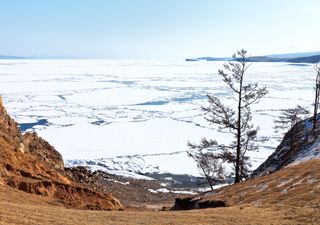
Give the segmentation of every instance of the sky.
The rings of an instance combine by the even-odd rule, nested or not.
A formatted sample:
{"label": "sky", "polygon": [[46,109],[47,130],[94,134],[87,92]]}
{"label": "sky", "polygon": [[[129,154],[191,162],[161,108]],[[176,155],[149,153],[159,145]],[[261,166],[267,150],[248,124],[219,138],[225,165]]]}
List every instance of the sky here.
{"label": "sky", "polygon": [[314,0],[208,0],[0,0],[0,55],[10,55],[34,57],[131,59],[181,59],[190,57],[211,56],[230,56],[234,52],[242,48],[247,49],[250,55],[257,55],[313,51],[320,51],[320,0]]}

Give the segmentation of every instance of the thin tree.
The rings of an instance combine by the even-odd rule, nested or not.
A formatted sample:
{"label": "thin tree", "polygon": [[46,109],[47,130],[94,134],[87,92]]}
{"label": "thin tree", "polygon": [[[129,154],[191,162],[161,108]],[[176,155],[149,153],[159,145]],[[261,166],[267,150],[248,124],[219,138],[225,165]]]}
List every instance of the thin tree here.
{"label": "thin tree", "polygon": [[[213,190],[213,186],[218,183],[224,182],[226,178],[225,175],[225,170],[221,162],[219,157],[216,157],[216,155],[209,151],[205,151],[204,149],[198,149],[198,151],[189,151],[187,152],[189,157],[190,157],[196,162],[201,174],[205,177],[211,189],[212,190]],[[205,142],[208,141],[204,139],[201,141],[201,145],[207,145],[210,144]],[[217,143],[210,143],[211,144],[209,145],[214,145]],[[189,143],[187,144],[190,146],[193,144]],[[196,146],[193,147],[196,148]]]}
{"label": "thin tree", "polygon": [[[233,55],[233,60],[223,64],[224,70],[219,70],[218,73],[223,79],[230,91],[235,105],[232,107],[224,105],[220,99],[213,95],[208,95],[209,106],[201,108],[205,113],[205,119],[209,122],[218,126],[219,130],[223,130],[228,131],[235,140],[228,146],[220,145],[215,141],[206,141],[216,147],[221,151],[215,156],[222,158],[222,161],[227,161],[234,164],[235,176],[235,184],[245,179],[248,175],[248,157],[246,157],[246,152],[257,149],[256,141],[259,128],[254,126],[251,122],[252,118],[251,105],[258,102],[267,92],[266,87],[259,88],[257,83],[250,83],[246,82],[245,77],[246,72],[250,65],[247,56],[247,51],[241,50]],[[192,149],[196,148],[200,149],[204,146],[191,144],[188,145]],[[209,146],[205,146],[207,149]]]}
{"label": "thin tree", "polygon": [[316,126],[317,117],[319,105],[320,89],[320,65],[316,63],[314,67],[317,73],[315,84],[315,94],[314,107],[313,124],[313,130],[315,130]]}
{"label": "thin tree", "polygon": [[286,131],[292,129],[295,124],[303,119],[304,119],[304,117],[310,114],[310,111],[299,105],[298,105],[294,108],[284,109],[278,117],[278,118],[274,120],[275,125],[274,128],[276,133],[280,132],[281,131]]}
{"label": "thin tree", "polygon": [[281,131],[291,131],[290,140],[290,148],[294,147],[294,144],[296,140],[296,135],[295,137],[296,130],[293,126],[298,122],[302,120],[309,114],[310,114],[310,111],[304,108],[299,105],[298,105],[294,108],[284,109],[280,115],[279,115],[278,119],[274,120],[275,125],[274,128],[276,133],[280,132]]}

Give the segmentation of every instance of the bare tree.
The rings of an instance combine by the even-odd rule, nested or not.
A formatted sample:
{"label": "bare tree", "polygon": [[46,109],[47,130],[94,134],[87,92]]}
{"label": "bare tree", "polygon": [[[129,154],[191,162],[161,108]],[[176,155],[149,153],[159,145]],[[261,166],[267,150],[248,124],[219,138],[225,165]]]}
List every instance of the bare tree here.
{"label": "bare tree", "polygon": [[303,116],[310,114],[310,111],[299,105],[298,105],[294,108],[284,109],[277,119],[273,120],[276,125],[274,127],[276,133],[280,132],[281,131],[286,131],[292,128],[295,124],[305,118]]}
{"label": "bare tree", "polygon": [[275,122],[276,124],[274,127],[276,133],[280,131],[284,131],[287,132],[288,130],[291,131],[291,135],[289,135],[290,141],[290,148],[293,148],[296,141],[296,137],[295,135],[296,131],[296,127],[294,127],[295,124],[303,119],[307,115],[311,112],[304,108],[299,105],[298,104],[295,108],[291,108],[283,110],[281,114],[279,115],[278,119],[274,120],[274,124]]}
{"label": "bare tree", "polygon": [[258,102],[267,92],[266,87],[259,88],[257,83],[247,83],[244,78],[247,70],[250,65],[248,61],[246,50],[241,50],[233,55],[233,60],[223,64],[224,70],[219,70],[218,73],[231,91],[231,96],[235,103],[234,107],[224,105],[219,98],[213,95],[208,95],[209,106],[201,108],[205,113],[205,119],[212,124],[218,125],[218,129],[228,131],[233,136],[234,140],[229,146],[220,145],[215,141],[203,139],[208,145],[188,145],[192,149],[203,149],[215,146],[221,151],[215,155],[220,158],[224,161],[228,161],[234,164],[235,176],[235,184],[247,178],[248,174],[248,157],[246,157],[246,152],[257,149],[256,141],[259,128],[254,126],[251,122],[252,118],[251,105]]}
{"label": "bare tree", "polygon": [[314,107],[313,124],[313,131],[316,127],[317,116],[319,105],[320,89],[320,65],[316,63],[314,67],[317,73],[315,84],[315,94]]}
{"label": "bare tree", "polygon": [[[220,183],[225,180],[225,171],[223,166],[221,162],[220,161],[221,159],[211,152],[210,151],[206,151],[203,149],[198,149],[198,151],[188,151],[188,156],[192,158],[196,162],[201,174],[205,177],[207,181],[210,186],[211,190],[213,190],[213,186],[218,183]],[[207,145],[207,140],[204,139],[201,141],[201,145]],[[188,146],[196,148],[196,146],[192,146],[192,144],[188,142]],[[217,143],[210,143],[210,145],[214,145]]]}

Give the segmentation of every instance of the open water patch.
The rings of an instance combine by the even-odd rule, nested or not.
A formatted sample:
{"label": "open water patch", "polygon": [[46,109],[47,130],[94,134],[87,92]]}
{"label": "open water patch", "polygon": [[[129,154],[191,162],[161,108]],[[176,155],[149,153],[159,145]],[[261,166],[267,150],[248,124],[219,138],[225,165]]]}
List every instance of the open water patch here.
{"label": "open water patch", "polygon": [[26,130],[32,129],[36,126],[49,126],[50,124],[47,119],[41,119],[36,122],[32,123],[21,123],[20,122],[19,127],[22,132],[28,131]]}
{"label": "open water patch", "polygon": [[158,105],[158,106],[160,105],[164,105],[170,103],[170,101],[168,100],[158,100],[156,101],[150,101],[142,103],[137,104],[135,105],[143,106]]}

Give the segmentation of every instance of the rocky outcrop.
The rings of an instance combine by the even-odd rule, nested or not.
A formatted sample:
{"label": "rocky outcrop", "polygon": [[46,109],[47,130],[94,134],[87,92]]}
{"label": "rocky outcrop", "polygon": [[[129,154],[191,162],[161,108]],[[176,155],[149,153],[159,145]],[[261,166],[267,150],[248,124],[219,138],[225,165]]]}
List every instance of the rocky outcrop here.
{"label": "rocky outcrop", "polygon": [[[155,180],[145,180],[126,177],[116,175],[107,173],[103,171],[99,170],[92,171],[87,168],[82,166],[65,168],[66,172],[70,173],[73,179],[79,183],[93,187],[95,191],[106,193],[111,193],[117,197],[122,203],[130,207],[134,206],[135,207],[148,207],[148,205],[156,205],[167,204],[174,201],[174,199],[178,197],[185,196],[185,194],[170,192],[170,190],[179,192],[179,189],[173,189],[168,185],[162,182]],[[157,190],[164,189],[164,185],[167,191],[162,192]]]}
{"label": "rocky outcrop", "polygon": [[64,164],[61,154],[57,151],[48,142],[44,140],[35,133],[28,133],[22,134],[19,129],[18,125],[7,113],[3,105],[2,98],[0,98],[0,185],[7,185],[11,187],[28,193],[42,196],[54,202],[60,202],[69,207],[84,209],[109,210],[122,210],[123,207],[119,201],[110,194],[93,190],[88,186],[78,183],[69,173],[64,170]]}
{"label": "rocky outcrop", "polygon": [[35,179],[35,180],[13,179],[9,179],[7,183],[10,187],[32,194],[40,195],[54,200],[64,204],[66,207],[82,209],[105,210],[123,210],[121,203],[115,198],[110,195],[95,191],[86,187],[74,184],[68,184],[50,180],[41,180]]}
{"label": "rocky outcrop", "polygon": [[25,133],[23,136],[23,145],[26,150],[36,157],[38,161],[41,161],[46,163],[46,164],[51,166],[57,169],[63,169],[64,167],[64,163],[61,154],[57,151],[56,151],[54,147],[50,145],[47,141],[44,140],[35,133]]}
{"label": "rocky outcrop", "polygon": [[269,174],[279,170],[290,164],[302,162],[311,159],[320,157],[320,129],[319,125],[314,131],[312,128],[312,117],[303,121],[301,121],[294,126],[286,133],[282,141],[273,154],[269,156],[267,160],[262,164],[252,173],[252,177],[256,177]]}

